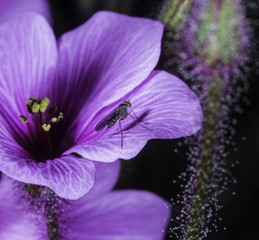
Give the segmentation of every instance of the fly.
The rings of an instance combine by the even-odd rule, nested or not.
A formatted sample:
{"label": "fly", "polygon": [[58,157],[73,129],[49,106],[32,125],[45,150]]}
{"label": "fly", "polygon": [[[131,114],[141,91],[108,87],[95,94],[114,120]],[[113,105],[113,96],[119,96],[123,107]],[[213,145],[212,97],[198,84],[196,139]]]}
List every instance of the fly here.
{"label": "fly", "polygon": [[[135,122],[138,123],[136,114],[133,111],[129,112],[128,113],[128,108],[132,107],[130,101],[125,101],[122,103],[116,108],[101,120],[95,127],[95,131],[100,131],[107,127],[106,131],[99,137],[96,140],[103,136],[104,133],[110,128],[115,125],[115,124],[118,120],[119,122],[121,137],[121,148],[123,148],[123,133],[121,123],[121,121],[125,119],[130,115]],[[140,123],[140,125],[149,130],[151,130],[142,125]],[[133,113],[135,117],[135,118],[130,114]]]}

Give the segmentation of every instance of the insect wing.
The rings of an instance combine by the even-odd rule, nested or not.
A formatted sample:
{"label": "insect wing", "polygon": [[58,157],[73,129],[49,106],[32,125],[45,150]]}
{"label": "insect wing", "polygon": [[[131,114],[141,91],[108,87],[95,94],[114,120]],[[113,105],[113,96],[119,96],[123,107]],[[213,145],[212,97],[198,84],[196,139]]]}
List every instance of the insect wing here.
{"label": "insect wing", "polygon": [[98,123],[95,128],[95,131],[100,131],[106,127],[114,116],[116,115],[116,111],[114,110],[107,115],[100,121]]}

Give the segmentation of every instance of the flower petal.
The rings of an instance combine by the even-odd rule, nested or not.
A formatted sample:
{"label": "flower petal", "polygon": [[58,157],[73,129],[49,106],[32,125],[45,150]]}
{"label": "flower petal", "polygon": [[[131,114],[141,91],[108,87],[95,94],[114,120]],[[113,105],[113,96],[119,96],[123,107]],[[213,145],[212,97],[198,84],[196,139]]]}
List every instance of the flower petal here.
{"label": "flower petal", "polygon": [[83,158],[77,158],[73,156],[63,156],[59,159],[47,160],[46,163],[36,162],[29,157],[16,143],[4,128],[0,126],[0,170],[5,174],[10,177],[22,182],[46,186],[52,189],[58,196],[69,199],[77,199],[83,196],[91,189],[94,184],[95,176],[95,167],[93,162]]}
{"label": "flower petal", "polygon": [[51,19],[49,5],[47,0],[1,0],[0,3],[1,14],[0,15],[0,24],[6,21],[10,20],[14,18],[21,13],[27,11],[32,11],[38,13],[43,16],[51,23]]}
{"label": "flower petal", "polygon": [[[114,191],[85,205],[83,199],[78,201],[79,205],[75,208],[73,207],[65,213],[67,218],[72,218],[74,223],[71,230],[68,234],[68,239],[73,240],[81,239],[94,240],[138,240],[142,239],[155,240],[163,239],[164,233],[170,214],[170,208],[168,203],[167,203],[159,197],[151,193],[142,191]],[[79,204],[81,200],[83,204]]]}
{"label": "flower petal", "polygon": [[[81,137],[76,146],[69,150],[77,152],[88,159],[107,162],[116,160],[117,158],[129,159],[137,155],[149,139],[168,139],[179,138],[184,136],[188,136],[196,132],[200,129],[202,121],[202,110],[197,96],[182,80],[166,72],[160,71],[154,71],[142,84],[118,101],[100,111],[88,126],[88,130]],[[121,121],[123,132],[123,139],[121,136],[120,128],[118,123],[106,131],[96,132],[94,129],[96,125],[104,116],[126,100],[130,100],[132,107],[128,109],[133,112],[126,119]]]}
{"label": "flower petal", "polygon": [[5,125],[7,127],[11,127],[13,132],[18,132],[18,129],[25,129],[24,124],[18,119],[21,114],[26,116],[27,113],[26,108],[27,99],[33,96],[42,97],[46,94],[49,84],[53,79],[56,66],[57,56],[57,50],[55,37],[51,28],[43,17],[35,13],[29,13],[20,15],[13,20],[0,25],[0,63],[0,114],[2,119],[0,119]]}
{"label": "flower petal", "polygon": [[84,196],[84,200],[86,201],[90,201],[93,199],[97,199],[102,195],[112,190],[112,189],[116,183],[119,177],[120,169],[120,160],[117,160],[117,161],[110,163],[95,162],[96,174],[96,179],[94,185],[88,194]]}
{"label": "flower petal", "polygon": [[[147,19],[128,16],[110,12],[99,12],[84,24],[76,29],[63,35],[59,41],[59,53],[58,74],[54,93],[53,97],[59,106],[63,106],[64,115],[68,116],[63,121],[69,121],[70,127],[80,126],[78,135],[84,129],[91,117],[102,107],[113,102],[133,89],[143,81],[155,67],[159,58],[163,28],[161,23]],[[77,117],[78,121],[72,121]]]}
{"label": "flower petal", "polygon": [[[15,191],[13,189],[13,180],[7,177],[3,177],[0,182],[0,239],[3,240],[33,240],[40,239],[44,240],[49,238],[43,238],[43,234],[39,234],[39,230],[35,220],[32,215],[24,212],[24,209],[20,209],[16,202],[14,198]],[[44,229],[44,226],[40,227]]]}

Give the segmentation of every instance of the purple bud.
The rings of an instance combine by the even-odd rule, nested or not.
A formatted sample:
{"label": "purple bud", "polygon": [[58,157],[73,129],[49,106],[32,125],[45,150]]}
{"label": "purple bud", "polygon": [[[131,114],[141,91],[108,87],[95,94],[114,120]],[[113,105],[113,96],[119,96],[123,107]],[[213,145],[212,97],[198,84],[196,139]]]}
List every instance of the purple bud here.
{"label": "purple bud", "polygon": [[183,33],[183,42],[182,46],[183,52],[182,57],[184,58],[186,67],[191,69],[191,76],[198,76],[203,79],[205,73],[205,77],[214,73],[221,72],[228,78],[229,74],[234,75],[237,73],[239,74],[238,68],[244,65],[247,59],[248,49],[248,39],[246,23],[243,17],[243,11],[238,0],[215,0],[213,1],[199,1],[195,4],[189,17],[188,23]]}

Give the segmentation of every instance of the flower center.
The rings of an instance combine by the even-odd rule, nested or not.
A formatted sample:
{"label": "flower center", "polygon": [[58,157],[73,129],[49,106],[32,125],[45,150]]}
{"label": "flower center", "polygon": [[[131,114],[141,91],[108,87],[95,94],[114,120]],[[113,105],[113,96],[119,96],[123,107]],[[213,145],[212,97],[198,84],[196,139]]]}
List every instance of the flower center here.
{"label": "flower center", "polygon": [[[56,157],[60,154],[58,150],[59,144],[52,141],[57,137],[53,137],[56,133],[57,126],[60,123],[64,116],[62,112],[58,112],[58,107],[56,106],[49,107],[50,100],[44,96],[42,100],[37,97],[32,97],[27,100],[26,108],[28,112],[28,116],[20,115],[19,119],[28,126],[28,133],[29,135],[26,143],[23,144],[23,146],[36,160],[40,162],[45,161],[48,159],[52,159]],[[55,134],[52,132],[56,132]]]}
{"label": "flower center", "polygon": [[[32,97],[28,99],[28,103],[26,106],[28,113],[33,114],[37,114],[39,118],[41,126],[44,131],[49,131],[51,127],[51,124],[60,122],[63,118],[63,114],[61,111],[58,116],[53,117],[47,122],[43,122],[50,118],[48,116],[52,115],[52,114],[57,112],[58,108],[59,107],[55,106],[51,107],[48,111],[46,111],[50,102],[48,98],[44,96],[42,100],[36,97]],[[26,123],[29,122],[29,119],[22,115],[21,114],[19,118],[22,122]]]}

